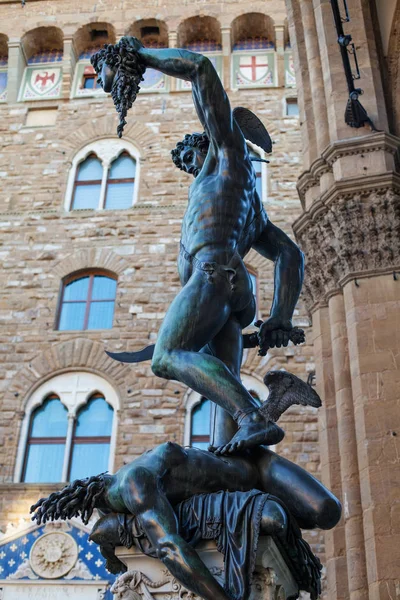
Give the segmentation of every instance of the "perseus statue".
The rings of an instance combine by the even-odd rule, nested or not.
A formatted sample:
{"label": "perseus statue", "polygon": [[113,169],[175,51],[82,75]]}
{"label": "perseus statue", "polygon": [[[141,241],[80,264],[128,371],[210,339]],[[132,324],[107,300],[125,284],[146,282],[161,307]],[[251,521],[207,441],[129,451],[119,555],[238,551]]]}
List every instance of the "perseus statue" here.
{"label": "perseus statue", "polygon": [[[245,109],[232,110],[225,90],[210,60],[203,55],[182,49],[147,49],[135,37],[124,37],[116,46],[107,46],[91,58],[104,90],[112,93],[121,120],[118,133],[122,133],[127,110],[135,99],[143,73],[148,68],[191,82],[193,101],[204,132],[186,135],[171,153],[176,166],[195,178],[189,189],[188,207],[183,218],[178,266],[182,289],[170,305],[160,329],[155,347],[147,350],[141,357],[152,355],[152,370],[159,377],[177,380],[216,403],[221,408],[225,441],[210,449],[216,453],[225,455],[243,451],[255,446],[277,444],[285,433],[261,411],[257,402],[241,383],[239,374],[243,350],[242,330],[250,325],[255,317],[255,301],[250,277],[243,260],[251,248],[275,264],[275,281],[273,301],[269,318],[259,326],[258,339],[261,354],[266,354],[268,348],[286,346],[293,335],[292,317],[301,289],[303,278],[303,255],[295,243],[269,220],[256,189],[255,174],[245,136],[270,151],[270,140],[267,132],[255,115]],[[137,362],[139,353],[109,354],[124,362]]]}

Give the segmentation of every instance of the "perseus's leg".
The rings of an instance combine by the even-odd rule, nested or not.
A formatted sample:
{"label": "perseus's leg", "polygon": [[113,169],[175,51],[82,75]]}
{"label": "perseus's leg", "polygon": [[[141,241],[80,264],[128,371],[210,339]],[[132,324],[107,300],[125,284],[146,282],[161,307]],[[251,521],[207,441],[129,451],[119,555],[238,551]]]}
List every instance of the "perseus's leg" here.
{"label": "perseus's leg", "polygon": [[[234,315],[231,316],[214,339],[201,350],[201,352],[215,357],[222,361],[234,376],[240,381],[240,370],[243,352],[242,326]],[[211,406],[210,423],[210,448],[217,448],[225,445],[232,439],[238,428],[236,422],[226,410],[213,402]]]}
{"label": "perseus's leg", "polygon": [[199,352],[203,347],[217,336],[231,316],[230,299],[230,283],[222,277],[216,277],[212,283],[208,282],[203,272],[197,270],[171,304],[160,330],[154,353],[152,367],[154,373],[162,378],[179,380],[203,396],[215,402],[224,409],[233,417],[240,419],[240,427],[241,437],[236,434],[234,444],[224,446],[224,452],[230,452],[259,444],[276,444],[284,437],[282,431],[273,424],[269,424],[258,411],[258,405],[239,380],[221,360],[213,355]]}
{"label": "perseus's leg", "polygon": [[278,455],[264,447],[254,449],[252,456],[257,465],[259,471],[261,487],[264,491],[276,496],[285,504],[302,529],[312,529],[317,527],[323,529],[330,529],[336,525],[341,516],[341,505],[338,499],[319,481],[306,471],[294,463]]}

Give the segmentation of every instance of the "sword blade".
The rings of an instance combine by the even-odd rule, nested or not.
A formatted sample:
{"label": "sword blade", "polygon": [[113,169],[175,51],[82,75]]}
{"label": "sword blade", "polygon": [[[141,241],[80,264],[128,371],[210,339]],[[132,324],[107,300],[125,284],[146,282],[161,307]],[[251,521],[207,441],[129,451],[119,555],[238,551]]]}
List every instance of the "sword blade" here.
{"label": "sword blade", "polygon": [[136,363],[145,361],[149,360],[153,357],[155,345],[153,344],[143,348],[142,350],[134,352],[122,352],[118,353],[106,351],[107,355],[114,360],[125,363]]}

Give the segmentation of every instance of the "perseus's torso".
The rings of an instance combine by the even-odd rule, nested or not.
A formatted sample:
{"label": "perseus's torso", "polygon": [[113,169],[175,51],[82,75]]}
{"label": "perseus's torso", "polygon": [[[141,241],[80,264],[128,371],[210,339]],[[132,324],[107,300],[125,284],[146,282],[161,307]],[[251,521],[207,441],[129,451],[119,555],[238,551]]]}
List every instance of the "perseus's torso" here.
{"label": "perseus's torso", "polygon": [[221,149],[214,168],[207,168],[207,160],[199,176],[190,187],[188,206],[183,220],[181,242],[187,253],[201,260],[222,261],[226,264],[236,252],[243,258],[266,225],[267,218],[261,202],[255,190],[255,174],[248,155],[236,154],[228,149]]}

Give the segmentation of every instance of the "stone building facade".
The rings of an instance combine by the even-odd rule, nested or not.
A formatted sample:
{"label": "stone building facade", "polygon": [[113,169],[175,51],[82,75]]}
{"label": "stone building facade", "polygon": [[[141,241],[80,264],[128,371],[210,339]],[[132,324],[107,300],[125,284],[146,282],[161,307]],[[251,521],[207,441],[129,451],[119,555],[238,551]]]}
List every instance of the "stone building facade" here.
{"label": "stone building facade", "polygon": [[[1,254],[2,259],[1,338],[2,420],[0,432],[1,504],[0,518],[5,535],[0,542],[0,582],[5,600],[33,596],[41,600],[40,589],[87,598],[103,597],[108,581],[104,565],[88,542],[88,530],[75,520],[59,530],[31,527],[28,518],[29,505],[66,482],[74,471],[75,449],[92,440],[77,436],[80,417],[93,399],[105,399],[114,425],[93,442],[99,451],[108,448],[106,468],[113,471],[154,445],[170,440],[191,444],[192,414],[202,399],[179,383],[155,378],[148,362],[132,367],[111,361],[103,350],[136,350],[154,341],[168,305],[180,289],[176,266],[181,221],[187,199],[188,177],[174,167],[169,152],[184,135],[200,128],[187,85],[147,72],[141,92],[130,113],[122,141],[116,137],[117,118],[110,98],[97,88],[88,58],[104,42],[114,42],[127,32],[142,38],[146,45],[192,48],[206,53],[215,64],[233,106],[247,106],[259,116],[272,136],[274,148],[270,164],[259,168],[258,185],[271,220],[291,235],[291,225],[302,213],[295,185],[302,169],[302,147],[292,56],[284,0],[258,1],[188,2],[143,0],[139,6],[71,0],[29,0],[23,9],[18,2],[0,1],[0,168]],[[305,379],[314,371],[311,327],[302,299],[295,313],[295,323],[307,329],[306,345],[275,350],[261,358],[254,349],[245,352],[242,370],[244,384],[261,398],[268,393],[261,380],[267,370],[283,367]],[[318,417],[312,409],[291,409],[281,420],[287,434],[278,451],[319,477]],[[74,328],[65,316],[68,284],[84,278],[95,283],[106,278],[115,289],[111,319],[90,326],[92,304],[86,302],[86,315]],[[245,261],[254,278],[259,316],[268,316],[273,290],[273,266],[252,251]],[[66,419],[62,435],[35,436],[35,417],[52,400]],[[111,178],[121,156],[135,165],[129,177]],[[59,477],[48,483],[44,473],[35,478],[45,457],[44,466],[59,462]],[[115,204],[112,185],[127,185],[126,204]],[[322,533],[309,536],[320,554],[324,551]],[[98,174],[85,179],[83,164]]]}

